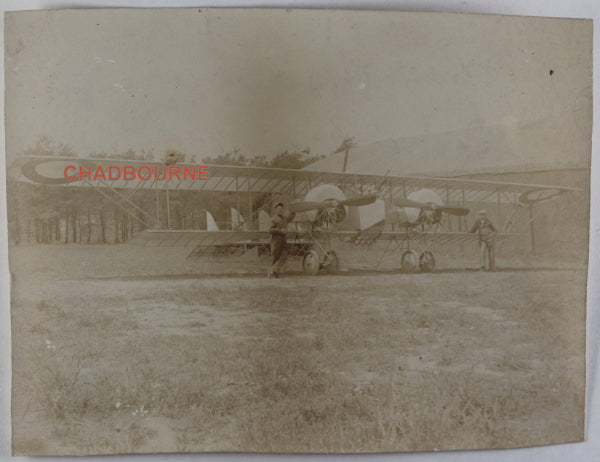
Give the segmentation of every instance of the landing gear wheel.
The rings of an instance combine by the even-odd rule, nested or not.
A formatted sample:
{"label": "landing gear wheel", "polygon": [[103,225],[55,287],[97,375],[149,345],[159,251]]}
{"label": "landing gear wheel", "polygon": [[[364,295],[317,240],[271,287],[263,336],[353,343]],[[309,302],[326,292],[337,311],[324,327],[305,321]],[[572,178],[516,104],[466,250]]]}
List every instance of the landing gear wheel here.
{"label": "landing gear wheel", "polygon": [[335,274],[339,272],[339,260],[335,252],[331,250],[326,253],[323,264],[323,269],[330,274]]}
{"label": "landing gear wheel", "polygon": [[310,275],[316,275],[319,271],[320,267],[319,258],[317,252],[311,250],[304,255],[303,262],[303,269],[305,274]]}
{"label": "landing gear wheel", "polygon": [[402,270],[406,272],[413,273],[417,271],[419,267],[419,256],[415,251],[411,250],[407,250],[401,257],[401,266]]}
{"label": "landing gear wheel", "polygon": [[432,272],[435,267],[435,258],[432,252],[428,251],[424,251],[421,255],[419,261],[419,266],[422,272]]}

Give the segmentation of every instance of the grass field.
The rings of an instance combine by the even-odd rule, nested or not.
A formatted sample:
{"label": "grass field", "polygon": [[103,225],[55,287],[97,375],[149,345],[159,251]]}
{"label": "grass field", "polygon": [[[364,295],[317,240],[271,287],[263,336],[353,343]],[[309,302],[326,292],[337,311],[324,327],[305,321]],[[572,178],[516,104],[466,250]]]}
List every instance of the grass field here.
{"label": "grass field", "polygon": [[365,452],[510,447],[582,440],[584,418],[585,268],[534,270],[523,268],[486,273],[454,269],[431,274],[403,274],[396,272],[357,272],[309,277],[296,273],[279,280],[267,280],[262,273],[199,277],[199,271],[218,272],[227,268],[227,262],[187,261],[174,250],[158,250],[141,255],[134,246],[73,246],[11,247],[13,372],[13,449],[15,454],[76,454],[192,451],[319,452]]}

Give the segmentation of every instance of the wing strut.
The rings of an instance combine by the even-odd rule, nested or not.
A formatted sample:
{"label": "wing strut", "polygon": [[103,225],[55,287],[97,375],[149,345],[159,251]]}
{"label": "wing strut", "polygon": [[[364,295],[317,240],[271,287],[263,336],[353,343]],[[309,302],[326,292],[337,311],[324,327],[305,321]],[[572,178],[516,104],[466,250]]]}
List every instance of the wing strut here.
{"label": "wing strut", "polygon": [[[129,210],[124,207],[120,204],[118,200],[112,197],[100,188],[95,185],[87,180],[83,180],[83,184],[88,184],[94,188],[102,195],[126,213],[145,226],[148,227],[148,223],[141,219]],[[125,196],[121,194],[117,191],[107,186],[118,198],[124,201],[130,205],[135,209],[150,219],[154,218]]]}

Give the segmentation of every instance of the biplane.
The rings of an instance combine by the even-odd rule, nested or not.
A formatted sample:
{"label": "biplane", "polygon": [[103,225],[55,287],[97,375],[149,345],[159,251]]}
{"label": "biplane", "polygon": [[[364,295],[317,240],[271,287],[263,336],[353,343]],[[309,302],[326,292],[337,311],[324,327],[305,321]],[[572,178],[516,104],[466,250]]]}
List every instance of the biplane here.
{"label": "biplane", "polygon": [[[411,177],[220,165],[203,166],[204,178],[187,175],[151,176],[148,172],[175,162],[164,163],[126,160],[46,157],[21,157],[9,166],[9,175],[22,181],[64,187],[76,186],[93,188],[117,206],[130,213],[147,228],[134,237],[133,243],[143,246],[183,246],[190,249],[190,254],[237,255],[257,247],[259,255],[270,253],[269,214],[274,203],[283,201],[296,215],[286,233],[289,254],[302,257],[304,273],[335,272],[340,268],[340,260],[335,250],[336,242],[343,242],[362,249],[371,249],[376,241],[386,243],[382,252],[400,251],[400,268],[408,272],[431,271],[435,268],[434,246],[477,241],[478,237],[468,232],[467,216],[474,207],[486,207],[495,212],[494,220],[498,225],[498,241],[523,233],[524,228],[533,234],[534,205],[579,189],[568,187],[448,178]],[[232,207],[231,222],[218,225],[207,210],[207,229],[173,229],[170,222],[169,193],[174,191],[210,191],[222,193],[234,198],[236,208]],[[166,201],[167,226],[160,226],[158,204],[155,215],[136,204],[133,199],[140,190],[156,190],[156,201]],[[93,173],[99,169],[108,171],[111,166],[138,171],[141,175],[130,178],[107,178]],[[194,171],[198,165],[182,163],[177,172]],[[519,211],[525,206],[530,215],[521,221]],[[88,174],[74,175],[76,171]]]}

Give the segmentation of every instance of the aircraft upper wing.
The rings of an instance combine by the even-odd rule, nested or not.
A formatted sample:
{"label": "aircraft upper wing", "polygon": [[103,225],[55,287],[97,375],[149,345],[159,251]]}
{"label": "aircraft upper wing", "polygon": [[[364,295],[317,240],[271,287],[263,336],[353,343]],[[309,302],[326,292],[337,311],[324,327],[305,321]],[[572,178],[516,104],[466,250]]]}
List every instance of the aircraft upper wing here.
{"label": "aircraft upper wing", "polygon": [[[448,178],[406,177],[311,171],[304,170],[212,165],[205,166],[204,179],[197,178],[199,172],[197,164],[164,165],[165,163],[128,160],[45,157],[21,157],[9,166],[9,175],[14,178],[39,184],[105,187],[121,189],[148,189],[195,190],[249,193],[253,194],[267,192],[297,197],[305,195],[314,186],[327,183],[362,194],[376,191],[385,197],[406,197],[410,192],[424,188],[435,190],[447,204],[470,202],[502,202],[506,203],[533,202],[553,197],[569,191],[581,191],[576,188],[555,186]],[[135,179],[125,179],[123,172],[126,167],[135,172]],[[111,170],[114,174],[112,179],[108,178]],[[80,168],[85,174],[79,176]]]}

